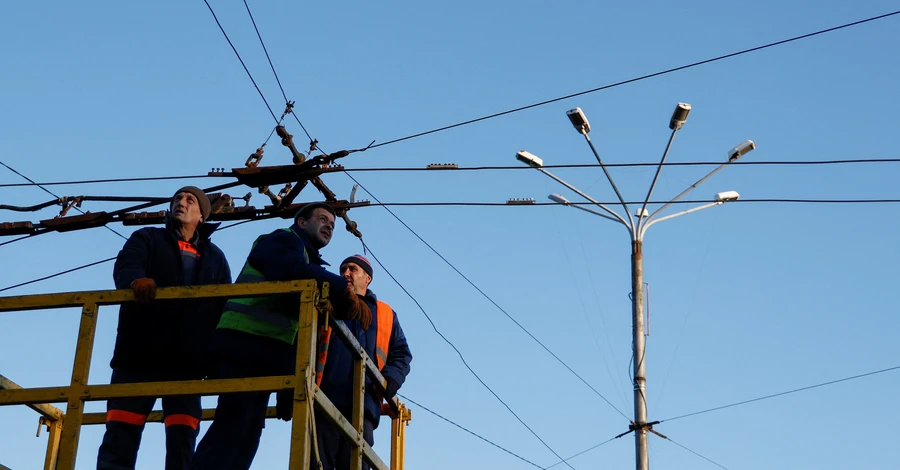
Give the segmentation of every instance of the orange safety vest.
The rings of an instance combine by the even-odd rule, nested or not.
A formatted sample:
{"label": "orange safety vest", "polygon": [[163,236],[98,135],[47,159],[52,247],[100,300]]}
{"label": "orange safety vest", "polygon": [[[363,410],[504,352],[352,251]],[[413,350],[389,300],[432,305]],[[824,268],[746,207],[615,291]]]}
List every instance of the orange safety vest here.
{"label": "orange safety vest", "polygon": [[[380,371],[384,368],[387,358],[387,353],[392,332],[393,322],[393,309],[386,303],[377,299],[376,324],[376,335],[375,360],[376,365]],[[319,332],[317,352],[316,377],[316,385],[320,387],[326,362],[331,337],[332,329],[331,325],[320,325]]]}

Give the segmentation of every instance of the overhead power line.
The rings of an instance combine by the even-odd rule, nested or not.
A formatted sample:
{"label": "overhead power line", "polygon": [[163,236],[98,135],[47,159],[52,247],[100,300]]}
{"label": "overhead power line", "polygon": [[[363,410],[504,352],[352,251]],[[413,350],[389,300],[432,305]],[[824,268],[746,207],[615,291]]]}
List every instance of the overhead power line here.
{"label": "overhead power line", "polygon": [[659,421],[660,423],[667,422],[720,410],[760,401],[781,396],[826,386],[869,376],[880,374],[900,369],[900,365],[896,366],[847,377],[817,384],[751,399],[725,405],[664,419]]}
{"label": "overhead power line", "polygon": [[[281,83],[267,49],[252,14],[249,6],[246,0],[243,1],[252,23],[270,66],[283,97],[286,103],[290,102]],[[309,133],[296,114],[292,110],[291,113],[311,142],[314,141],[313,140]]]}
{"label": "overhead power line", "polygon": [[215,21],[226,40],[231,47],[244,69],[266,106],[271,115],[275,121],[277,126],[280,122],[256,82],[246,65],[225,31],[218,19],[214,11],[207,0],[204,0],[205,3],[212,15]]}
{"label": "overhead power line", "polygon": [[[229,174],[217,175],[195,175],[119,178],[31,183],[8,183],[0,184],[0,188],[15,187],[65,185],[98,184],[103,183],[151,181],[186,179],[219,178],[230,178]],[[448,171],[486,171],[533,170],[533,168],[521,165],[511,166],[484,166],[447,168],[443,167],[426,168],[422,167],[385,167],[363,168],[347,168],[343,170],[349,173],[370,172],[425,172]],[[900,163],[900,158],[889,158],[885,159],[853,159],[831,160],[797,161],[766,161],[740,160],[729,165],[793,166],[818,166],[854,164]],[[664,162],[662,166],[716,166],[721,165],[722,161],[694,161],[690,162]],[[658,167],[660,162],[634,162],[632,163],[604,163],[605,168],[620,167],[624,168],[635,167]],[[562,169],[599,168],[600,164],[578,164],[543,165],[544,169]]]}
{"label": "overhead power line", "polygon": [[742,55],[807,38],[847,28],[900,14],[900,10],[885,14],[798,36],[724,55],[676,67],[614,83],[583,91],[548,100],[473,119],[396,139],[369,146],[375,148],[439,132],[494,118],[576,97],[659,76]]}
{"label": "overhead power line", "polygon": [[523,457],[476,433],[424,406],[401,394],[398,394],[403,400],[416,406],[444,421],[456,427],[509,454],[533,466],[543,470],[545,468]]}
{"label": "overhead power line", "polygon": [[724,470],[729,470],[728,468],[693,450],[688,448],[685,446],[677,442],[666,436],[664,439],[689,452]]}
{"label": "overhead power line", "polygon": [[[363,241],[363,247],[368,253],[385,272],[418,307],[422,311],[434,330],[457,354],[463,364],[476,379],[507,409],[525,428],[559,459],[563,460],[561,456],[522,419],[470,366],[461,352],[448,338],[441,333],[434,322],[419,302],[393,275],[383,264],[367,245]],[[566,463],[570,468],[575,469]]]}
{"label": "overhead power line", "polygon": [[[24,286],[46,280],[77,271],[90,267],[112,261],[116,259],[116,257],[111,257],[62,271],[46,276],[3,288],[0,291],[1,292]],[[249,220],[238,222],[218,229],[217,231],[221,231],[248,222]],[[29,238],[26,236],[5,243],[10,243],[25,238]],[[0,244],[1,247],[4,244]]]}
{"label": "overhead power line", "polygon": [[415,231],[384,204],[381,203],[379,199],[348,173],[349,177],[364,190],[383,207],[399,222],[469,284],[475,289],[519,328],[590,389],[598,396],[627,420],[631,419],[602,394],[575,371],[557,355],[545,345],[527,329],[516,320],[480,288],[466,276]]}
{"label": "overhead power line", "polygon": [[[2,165],[14,173],[18,175],[28,181],[33,185],[37,185],[40,189],[57,199],[61,199],[57,195],[50,191],[33,180],[4,163],[5,162],[0,161],[0,165]],[[103,226],[108,230],[117,235],[121,238],[126,239],[126,237],[117,231],[107,226]],[[79,207],[74,207],[76,211],[85,214]],[[11,242],[0,243],[0,247],[1,246]],[[12,241],[19,240],[17,239]]]}

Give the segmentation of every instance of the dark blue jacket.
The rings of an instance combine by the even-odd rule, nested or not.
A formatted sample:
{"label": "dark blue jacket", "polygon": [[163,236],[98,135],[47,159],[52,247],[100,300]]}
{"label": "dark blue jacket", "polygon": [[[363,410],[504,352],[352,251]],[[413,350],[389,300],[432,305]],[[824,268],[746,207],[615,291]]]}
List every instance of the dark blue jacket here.
{"label": "dark blue jacket", "polygon": [[[335,307],[346,305],[342,300],[348,283],[343,277],[328,271],[322,267],[330,265],[322,259],[318,251],[310,243],[305,233],[295,223],[290,226],[291,232],[283,230],[276,230],[258,243],[248,256],[248,261],[251,266],[261,272],[268,281],[276,281],[314,279],[320,283],[326,281],[330,283],[331,300]],[[308,256],[308,262],[304,254],[304,247]]]}
{"label": "dark blue jacket", "polygon": [[[347,413],[352,410],[353,370],[353,355],[336,333],[332,333],[321,384],[321,389],[337,407]],[[384,377],[392,379],[402,386],[409,372],[412,355],[406,339],[395,312],[392,312],[394,317],[386,363],[381,372]],[[377,332],[377,316],[376,296],[370,289],[364,297],[372,313],[372,321],[368,330],[364,330],[357,320],[344,320],[344,323],[355,336],[357,340],[374,362]],[[373,423],[373,428],[378,426],[380,415],[380,403],[367,373],[366,378],[365,418]]]}
{"label": "dark blue jacket", "polygon": [[[117,335],[111,366],[152,369],[161,373],[184,374],[200,379],[209,366],[211,339],[226,299],[193,299],[189,300],[154,300],[145,306],[130,302],[120,305]],[[137,230],[128,239],[116,259],[113,275],[116,289],[128,289],[135,279],[147,277],[153,279],[158,287],[232,283],[230,268],[222,251],[210,241],[210,235],[219,227],[217,223],[202,223],[198,228],[194,243],[200,257],[195,268],[195,279],[184,279],[181,252],[167,214],[165,228],[149,227]]]}

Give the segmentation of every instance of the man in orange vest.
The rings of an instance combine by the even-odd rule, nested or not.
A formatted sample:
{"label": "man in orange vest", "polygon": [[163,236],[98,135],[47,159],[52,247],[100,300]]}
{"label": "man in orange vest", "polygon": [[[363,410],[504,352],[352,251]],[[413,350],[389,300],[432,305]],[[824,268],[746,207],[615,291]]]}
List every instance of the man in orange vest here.
{"label": "man in orange vest", "polygon": [[[346,326],[376,364],[387,381],[387,394],[380,397],[366,375],[366,393],[364,403],[364,438],[370,446],[374,444],[373,430],[379,425],[382,400],[393,398],[409,373],[412,356],[405,336],[394,311],[389,305],[377,299],[375,295],[368,287],[372,281],[372,266],[366,258],[360,255],[352,255],[340,264],[340,274],[350,282],[372,313],[371,325],[366,329],[356,320],[343,320]],[[343,342],[328,329],[320,334],[316,380],[321,389],[349,421],[352,416],[353,378],[353,355]],[[319,452],[323,470],[349,469],[352,445],[317,407],[315,417]],[[363,468],[368,470],[368,466],[364,461]]]}

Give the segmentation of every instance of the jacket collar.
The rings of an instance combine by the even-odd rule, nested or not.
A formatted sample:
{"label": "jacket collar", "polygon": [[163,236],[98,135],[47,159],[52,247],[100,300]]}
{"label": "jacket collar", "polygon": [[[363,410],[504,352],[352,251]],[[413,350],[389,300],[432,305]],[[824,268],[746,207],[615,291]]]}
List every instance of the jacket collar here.
{"label": "jacket collar", "polygon": [[[221,222],[201,222],[196,229],[195,234],[191,242],[192,244],[196,245],[208,242],[212,234],[221,224]],[[178,235],[178,231],[172,223],[170,211],[167,210],[165,214],[165,227],[167,232],[171,234],[177,240],[181,238]]]}
{"label": "jacket collar", "polygon": [[321,256],[318,250],[312,246],[311,242],[305,232],[303,232],[295,222],[289,228],[294,232],[303,243],[310,257],[310,262],[314,262],[319,265],[331,266]]}

